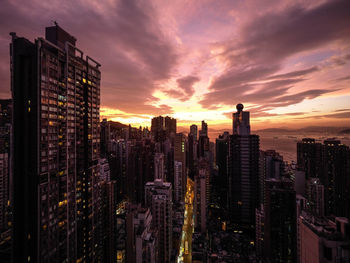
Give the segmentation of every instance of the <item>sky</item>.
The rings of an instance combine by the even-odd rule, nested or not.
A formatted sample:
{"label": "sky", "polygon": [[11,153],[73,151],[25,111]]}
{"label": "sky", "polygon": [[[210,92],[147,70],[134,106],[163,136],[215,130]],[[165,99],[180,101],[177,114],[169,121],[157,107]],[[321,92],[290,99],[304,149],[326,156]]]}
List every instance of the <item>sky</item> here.
{"label": "sky", "polygon": [[152,116],[167,115],[177,118],[178,127],[187,127],[205,120],[212,129],[232,129],[232,117],[236,104],[241,103],[251,112],[252,130],[276,127],[297,128],[308,126],[350,126],[350,1],[288,0],[174,0],[170,1],[158,0],[90,0],[54,0],[50,1],[32,0],[0,0],[0,98],[10,98],[9,47],[10,40],[9,31],[33,41],[38,37],[44,37],[45,26],[51,26],[55,20],[64,29],[77,38],[77,46],[101,64],[101,117],[135,126],[149,126]]}

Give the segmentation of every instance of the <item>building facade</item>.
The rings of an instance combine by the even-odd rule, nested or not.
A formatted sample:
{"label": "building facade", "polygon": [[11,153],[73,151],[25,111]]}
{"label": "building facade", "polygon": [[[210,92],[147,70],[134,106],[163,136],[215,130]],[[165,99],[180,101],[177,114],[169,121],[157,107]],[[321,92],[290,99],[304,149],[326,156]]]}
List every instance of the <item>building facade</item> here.
{"label": "building facade", "polygon": [[37,38],[34,43],[11,32],[12,42],[10,46],[11,64],[11,86],[13,101],[13,194],[13,252],[15,262],[31,261],[36,262],[48,262],[79,261],[102,258],[101,222],[97,207],[100,201],[98,181],[99,177],[100,136],[99,125],[100,93],[100,64],[88,56],[84,57],[83,52],[75,46],[76,39],[57,25],[46,28],[46,38]]}

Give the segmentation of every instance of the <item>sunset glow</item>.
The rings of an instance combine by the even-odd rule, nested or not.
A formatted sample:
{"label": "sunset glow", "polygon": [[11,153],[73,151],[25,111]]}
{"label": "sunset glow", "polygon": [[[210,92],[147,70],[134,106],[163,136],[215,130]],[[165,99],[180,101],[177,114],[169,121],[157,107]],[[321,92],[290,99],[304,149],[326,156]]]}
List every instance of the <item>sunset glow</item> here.
{"label": "sunset glow", "polygon": [[[231,115],[237,103],[243,102],[246,109],[251,111],[253,130],[268,127],[301,127],[313,125],[326,125],[343,126],[350,123],[350,5],[349,1],[324,1],[320,0],[300,1],[255,1],[251,0],[241,1],[188,1],[182,0],[170,1],[98,1],[70,2],[54,1],[48,5],[45,1],[2,1],[0,13],[0,76],[1,84],[0,97],[10,98],[10,84],[8,50],[8,28],[30,39],[43,34],[40,30],[54,18],[62,27],[69,26],[70,32],[79,39],[76,45],[100,60],[102,76],[101,91],[101,117],[135,126],[150,126],[151,116],[168,115],[177,119],[179,126],[186,127],[203,119],[213,128],[224,129],[231,127]],[[75,19],[79,13],[79,22]]]}

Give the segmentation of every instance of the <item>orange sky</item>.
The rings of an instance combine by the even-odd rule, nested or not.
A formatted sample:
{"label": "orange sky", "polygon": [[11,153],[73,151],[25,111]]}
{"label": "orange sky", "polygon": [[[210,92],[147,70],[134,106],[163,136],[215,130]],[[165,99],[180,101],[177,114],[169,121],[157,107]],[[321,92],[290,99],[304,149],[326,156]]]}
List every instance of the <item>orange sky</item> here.
{"label": "orange sky", "polygon": [[43,1],[3,0],[0,14],[0,98],[10,98],[9,54],[8,49],[10,38],[8,34],[11,30],[31,40],[43,35],[45,26],[50,25],[50,20],[55,20],[66,30],[77,38],[77,46],[100,63],[102,76],[101,89],[101,118],[106,118],[135,126],[149,126],[152,116],[167,115],[177,118],[179,127],[206,120],[213,129],[231,128],[231,115],[237,103],[243,103],[251,113],[252,130],[273,127],[285,127],[296,128],[313,125],[330,126],[350,126],[350,0],[287,0],[283,1],[257,0],[198,0],[150,1],[144,0],[112,1],[50,1],[50,5]]}

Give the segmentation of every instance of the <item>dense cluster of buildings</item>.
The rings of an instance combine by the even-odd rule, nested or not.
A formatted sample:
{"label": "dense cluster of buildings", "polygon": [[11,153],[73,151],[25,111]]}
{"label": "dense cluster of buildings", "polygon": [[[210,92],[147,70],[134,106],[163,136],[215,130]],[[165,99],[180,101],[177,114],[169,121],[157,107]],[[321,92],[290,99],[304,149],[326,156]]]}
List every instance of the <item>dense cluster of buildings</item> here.
{"label": "dense cluster of buildings", "polygon": [[46,29],[46,37],[36,39],[34,43],[13,33],[10,47],[12,100],[0,100],[0,262],[49,262],[150,262],[188,262],[189,258],[197,262],[350,262],[350,149],[337,140],[326,140],[322,143],[308,137],[297,143],[297,164],[287,164],[279,153],[273,150],[260,151],[259,136],[251,133],[249,112],[243,110],[243,104],[237,104],[237,111],[232,116],[232,133],[225,132],[217,138],[215,144],[209,140],[207,123],[202,121],[200,131],[197,125],[191,125],[188,134],[178,132],[176,119],[166,116],[153,117],[150,128],[136,128],[105,119],[100,122],[100,64],[77,47],[75,38],[56,24]]}

